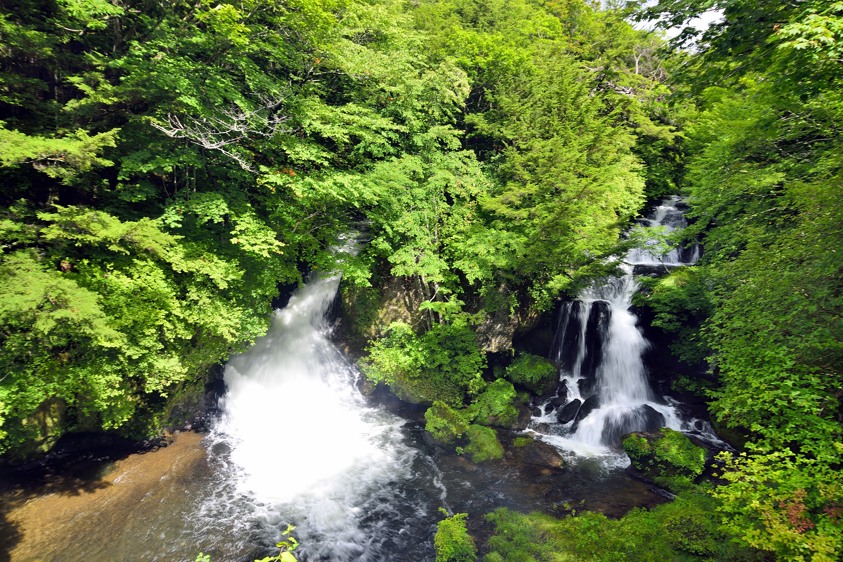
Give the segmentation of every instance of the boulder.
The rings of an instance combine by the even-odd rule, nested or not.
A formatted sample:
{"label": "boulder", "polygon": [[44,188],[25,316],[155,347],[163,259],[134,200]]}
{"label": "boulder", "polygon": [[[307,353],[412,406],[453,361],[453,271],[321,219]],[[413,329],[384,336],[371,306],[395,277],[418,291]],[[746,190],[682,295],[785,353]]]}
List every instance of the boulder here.
{"label": "boulder", "polygon": [[572,421],[577,415],[582,403],[579,399],[574,399],[557,411],[557,421],[561,424],[566,424]]}
{"label": "boulder", "polygon": [[604,343],[607,335],[611,314],[611,307],[607,302],[601,301],[592,301],[586,326],[585,346],[586,350],[581,366],[580,375],[584,378],[589,379],[594,378],[597,368],[602,357]]}
{"label": "boulder", "polygon": [[597,395],[592,395],[587,398],[577,412],[572,430],[575,430],[578,423],[592,412],[600,407],[600,402]]}
{"label": "boulder", "polygon": [[667,428],[663,428],[656,432],[637,432],[627,435],[623,440],[623,448],[632,462],[628,470],[633,476],[652,482],[675,493],[691,488],[704,471],[708,457],[708,450],[695,444],[683,433]]}
{"label": "boulder", "polygon": [[613,446],[620,444],[621,438],[625,435],[634,432],[642,432],[653,433],[658,431],[665,423],[665,419],[663,415],[647,404],[645,404],[628,411],[614,418],[607,419],[601,435],[601,440],[606,444]]}

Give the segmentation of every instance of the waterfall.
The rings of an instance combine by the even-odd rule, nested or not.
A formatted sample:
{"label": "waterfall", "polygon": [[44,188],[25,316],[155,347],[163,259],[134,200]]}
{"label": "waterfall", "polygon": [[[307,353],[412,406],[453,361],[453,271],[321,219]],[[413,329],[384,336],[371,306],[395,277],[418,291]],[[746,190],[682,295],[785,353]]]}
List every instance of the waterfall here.
{"label": "waterfall", "polygon": [[[231,359],[224,370],[227,392],[221,403],[222,414],[210,438],[227,478],[205,510],[208,518],[242,513],[252,532],[255,527],[283,529],[288,522],[296,525],[295,534],[303,545],[296,555],[305,560],[378,560],[383,543],[393,549],[410,539],[397,536],[404,523],[424,526],[428,512],[443,504],[443,491],[436,488],[435,467],[425,466],[425,458],[405,443],[401,430],[403,419],[367,405],[354,384],[358,373],[329,339],[330,329],[324,317],[336,295],[339,277],[329,277],[313,280],[294,294],[285,308],[275,312],[269,332],[248,351]],[[431,546],[417,542],[401,547],[423,559]],[[424,485],[410,481],[425,469]],[[415,490],[425,485],[430,488],[417,498]]]}
{"label": "waterfall", "polygon": [[[631,310],[632,298],[638,287],[634,273],[639,266],[678,267],[693,264],[699,257],[699,249],[672,248],[662,256],[652,253],[652,241],[643,248],[632,249],[619,264],[620,275],[602,280],[581,291],[576,300],[561,304],[555,344],[551,356],[560,367],[560,392],[540,406],[541,415],[534,417],[532,427],[546,441],[561,449],[584,455],[603,455],[617,449],[621,436],[632,431],[654,431],[661,427],[698,432],[714,437],[712,432],[700,421],[683,419],[676,407],[653,392],[648,382],[643,356],[649,345],[637,324],[637,318]],[[687,226],[682,210],[684,202],[676,196],[662,202],[641,224],[671,232]]]}

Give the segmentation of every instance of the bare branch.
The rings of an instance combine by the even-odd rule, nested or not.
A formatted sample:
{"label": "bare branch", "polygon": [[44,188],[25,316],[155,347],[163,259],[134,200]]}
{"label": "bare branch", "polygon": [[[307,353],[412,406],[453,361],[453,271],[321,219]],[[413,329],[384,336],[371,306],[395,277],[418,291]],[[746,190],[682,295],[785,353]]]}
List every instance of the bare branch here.
{"label": "bare branch", "polygon": [[277,111],[283,102],[283,98],[273,98],[257,95],[258,103],[256,109],[246,110],[233,105],[220,111],[217,116],[207,116],[200,119],[190,117],[182,118],[174,114],[168,114],[166,124],[156,121],[152,121],[152,126],[169,137],[187,140],[206,149],[217,151],[236,162],[244,170],[252,173],[256,172],[246,158],[235,150],[238,145],[251,138],[260,137],[267,138],[285,130],[282,125],[291,118]]}

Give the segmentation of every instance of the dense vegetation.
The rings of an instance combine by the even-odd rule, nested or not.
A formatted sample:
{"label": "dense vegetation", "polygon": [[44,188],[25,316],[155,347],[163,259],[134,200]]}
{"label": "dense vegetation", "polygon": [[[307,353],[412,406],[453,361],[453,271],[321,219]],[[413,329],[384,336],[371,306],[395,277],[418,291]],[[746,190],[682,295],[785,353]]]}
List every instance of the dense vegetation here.
{"label": "dense vegetation", "polygon": [[[580,559],[589,551],[595,559],[631,557],[658,543],[662,558],[741,558],[758,549],[782,558],[828,560],[843,549],[842,331],[843,165],[843,3],[826,1],[665,0],[646,8],[597,7],[586,0],[284,0],[206,1],[2,0],[0,18],[0,453],[20,456],[50,445],[66,430],[113,429],[138,437],[158,430],[168,399],[264,332],[279,285],[301,281],[307,271],[341,269],[356,306],[356,329],[372,339],[363,368],[370,380],[388,384],[403,398],[432,405],[426,417],[431,434],[480,461],[502,455],[494,430],[514,422],[520,389],[538,391],[551,369],[526,354],[508,369],[491,372],[483,351],[508,349],[519,322],[550,308],[556,298],[607,268],[603,259],[624,245],[620,235],[647,200],[684,189],[705,255],[700,266],[651,283],[640,303],[652,309],[656,325],[676,336],[675,353],[692,362],[708,357],[715,383],[708,397],[717,422],[742,433],[747,444],[740,456],[722,459],[721,484],[704,496],[693,489],[656,513],[636,512],[618,523],[593,514],[557,521],[499,511],[489,517],[500,533],[489,541],[489,559]],[[689,31],[669,46],[656,34],[634,29],[628,17],[657,18],[668,28],[714,7],[725,15],[688,50],[679,50]],[[362,230],[367,243],[356,257],[336,251],[343,234]],[[390,286],[414,304],[408,314],[384,314]],[[474,543],[462,537],[463,521],[456,516],[447,525],[472,558]]]}

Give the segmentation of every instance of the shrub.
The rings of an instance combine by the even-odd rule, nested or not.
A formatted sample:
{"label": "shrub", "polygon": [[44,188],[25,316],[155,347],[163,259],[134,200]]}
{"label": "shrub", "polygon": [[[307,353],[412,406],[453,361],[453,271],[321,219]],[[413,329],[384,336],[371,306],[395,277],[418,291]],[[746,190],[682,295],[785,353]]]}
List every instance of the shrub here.
{"label": "shrub", "polygon": [[477,560],[477,551],[474,541],[467,531],[466,522],[468,515],[464,513],[459,513],[437,522],[437,530],[434,540],[434,544],[436,552],[436,562],[473,562]]}
{"label": "shrub", "polygon": [[461,406],[467,393],[477,390],[483,383],[480,373],[485,366],[485,358],[478,345],[473,331],[465,324],[436,325],[420,336],[406,323],[393,323],[389,328],[387,335],[368,347],[369,357],[361,362],[362,371],[371,381],[386,383],[400,398],[413,402],[431,402],[439,400],[453,406]]}
{"label": "shrub", "polygon": [[535,392],[542,393],[547,385],[554,384],[557,378],[557,368],[553,363],[541,357],[530,354],[521,354],[507,367],[505,376],[512,382],[526,387]]}

